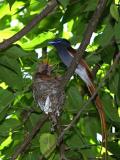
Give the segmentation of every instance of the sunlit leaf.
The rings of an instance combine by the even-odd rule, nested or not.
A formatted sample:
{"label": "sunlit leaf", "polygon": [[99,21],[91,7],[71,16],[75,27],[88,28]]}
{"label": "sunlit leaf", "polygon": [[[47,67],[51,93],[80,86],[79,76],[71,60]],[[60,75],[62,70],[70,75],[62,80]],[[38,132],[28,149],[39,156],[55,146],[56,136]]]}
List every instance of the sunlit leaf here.
{"label": "sunlit leaf", "polygon": [[0,31],[0,42],[4,41],[5,39],[9,38],[15,34],[16,32],[12,30],[10,29],[12,28],[10,28]]}
{"label": "sunlit leaf", "polygon": [[30,41],[26,43],[22,44],[20,44],[23,49],[27,50],[31,50],[35,48],[35,47],[39,45],[45,41],[49,39],[53,39],[54,38],[54,34],[51,32],[47,32],[49,33],[42,33],[40,34],[36,37]]}
{"label": "sunlit leaf", "polygon": [[11,11],[12,6],[15,2],[17,0],[7,0],[8,4],[9,2],[10,9]]}
{"label": "sunlit leaf", "polygon": [[54,149],[56,145],[56,136],[52,134],[48,133],[45,133],[41,135],[40,138],[39,143],[40,141],[40,149],[43,155],[47,158],[50,154],[52,152],[53,152]]}
{"label": "sunlit leaf", "polygon": [[[6,15],[14,15],[18,9],[22,7],[24,4],[25,3],[21,1],[17,1],[13,0],[12,1],[14,1],[15,1],[14,6],[13,4],[11,11],[10,8],[9,4],[4,2],[5,1],[1,2],[0,3],[2,3],[2,5],[0,5],[1,15],[0,13],[0,18],[2,18]],[[9,2],[11,1],[12,0],[8,0],[10,1]]]}
{"label": "sunlit leaf", "polygon": [[113,18],[117,21],[118,21],[119,17],[119,12],[117,6],[115,4],[111,4],[110,8],[110,12]]}

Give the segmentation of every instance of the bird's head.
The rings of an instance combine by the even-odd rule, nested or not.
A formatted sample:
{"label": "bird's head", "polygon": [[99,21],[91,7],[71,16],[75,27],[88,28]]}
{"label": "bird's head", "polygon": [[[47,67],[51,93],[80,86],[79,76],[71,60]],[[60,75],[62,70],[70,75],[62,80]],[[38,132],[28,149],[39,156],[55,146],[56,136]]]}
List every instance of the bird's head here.
{"label": "bird's head", "polygon": [[51,74],[51,70],[52,70],[50,65],[49,65],[45,63],[40,63],[37,68],[36,76],[37,75],[42,75],[49,76]]}
{"label": "bird's head", "polygon": [[51,41],[48,43],[54,46],[57,48],[62,47],[67,48],[65,47],[69,48],[71,44],[70,43],[68,40],[61,38],[57,38],[59,39],[56,39],[52,41]]}
{"label": "bird's head", "polygon": [[56,39],[52,41],[49,42],[49,44],[53,45],[57,50],[60,58],[65,65],[68,66],[71,64],[73,56],[70,55],[72,55],[71,50],[73,51],[73,50],[69,41],[65,39],[61,38],[57,38],[59,39]]}

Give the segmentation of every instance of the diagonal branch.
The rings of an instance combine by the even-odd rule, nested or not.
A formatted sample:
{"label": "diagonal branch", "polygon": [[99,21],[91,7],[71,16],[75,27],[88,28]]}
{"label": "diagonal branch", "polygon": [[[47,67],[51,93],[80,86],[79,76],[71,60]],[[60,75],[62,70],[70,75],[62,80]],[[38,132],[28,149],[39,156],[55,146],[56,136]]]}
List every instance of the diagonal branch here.
{"label": "diagonal branch", "polygon": [[55,0],[51,0],[43,10],[39,14],[35,16],[33,20],[30,22],[22,29],[14,35],[8,39],[4,41],[1,43],[0,44],[0,51],[1,51],[7,48],[12,44],[14,43],[30,31],[31,31],[32,28],[36,26],[39,22],[51,13],[57,5],[57,1]]}
{"label": "diagonal branch", "polygon": [[40,129],[48,119],[48,116],[45,115],[44,117],[39,119],[35,126],[30,134],[28,134],[28,135],[25,139],[24,141],[14,153],[11,159],[12,160],[18,159],[17,158],[18,156],[25,152],[25,151],[28,147],[31,142],[31,141],[37,134]]}
{"label": "diagonal branch", "polygon": [[69,66],[68,70],[63,78],[63,80],[61,84],[62,87],[64,88],[69,80],[73,74],[81,58],[84,53],[85,49],[86,51],[87,46],[89,43],[92,35],[95,30],[99,20],[101,16],[106,5],[107,0],[99,0],[97,7],[91,19],[90,20],[85,32],[83,36],[83,39],[78,50],[78,55],[77,53],[73,60],[70,66]]}

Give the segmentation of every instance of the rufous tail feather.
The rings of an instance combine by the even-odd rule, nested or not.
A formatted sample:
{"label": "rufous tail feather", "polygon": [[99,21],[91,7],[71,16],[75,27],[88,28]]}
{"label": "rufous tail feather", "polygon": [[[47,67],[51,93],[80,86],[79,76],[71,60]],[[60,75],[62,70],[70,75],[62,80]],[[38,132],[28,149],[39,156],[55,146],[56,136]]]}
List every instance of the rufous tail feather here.
{"label": "rufous tail feather", "polygon": [[[107,154],[107,133],[106,128],[107,128],[105,115],[102,102],[101,101],[98,95],[97,95],[94,100],[95,101],[96,107],[99,113],[101,122],[102,132],[102,141],[104,148],[105,146],[106,152],[106,156]],[[92,96],[96,90],[94,85],[93,84],[92,82],[89,86],[87,86],[89,91]]]}

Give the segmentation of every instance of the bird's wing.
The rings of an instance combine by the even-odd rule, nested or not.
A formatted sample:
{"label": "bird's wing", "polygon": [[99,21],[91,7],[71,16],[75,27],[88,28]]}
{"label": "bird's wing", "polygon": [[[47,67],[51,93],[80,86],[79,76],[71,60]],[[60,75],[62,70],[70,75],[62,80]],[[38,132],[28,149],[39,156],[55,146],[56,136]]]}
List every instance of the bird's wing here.
{"label": "bird's wing", "polygon": [[[84,59],[80,59],[79,65],[82,66],[84,66],[88,74],[90,79],[92,80],[93,78],[91,71],[88,65],[85,61]],[[71,47],[67,48],[68,51],[71,56],[73,57],[77,54],[78,54],[75,49],[74,49]]]}
{"label": "bird's wing", "polygon": [[48,95],[45,102],[44,111],[47,115],[49,112],[52,112],[51,107],[51,101],[49,96]]}

